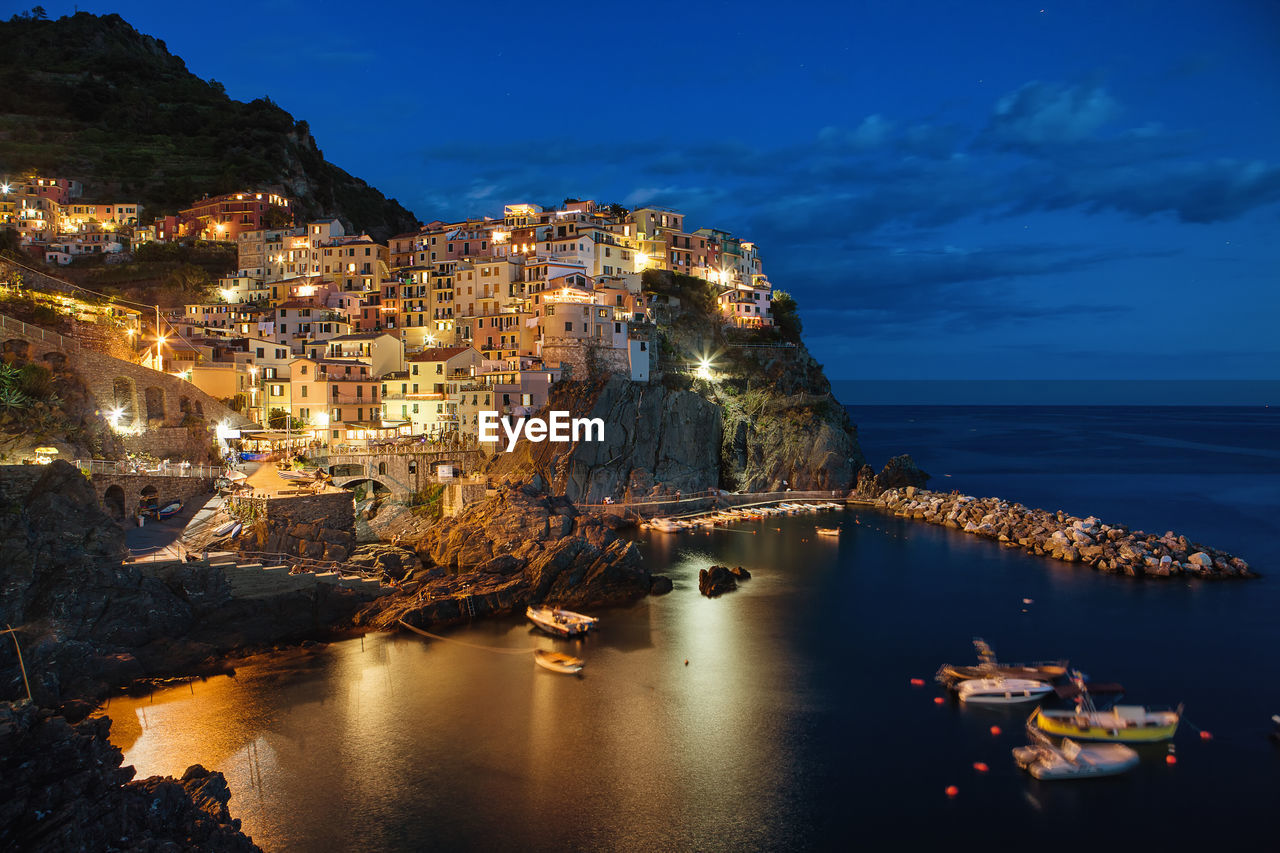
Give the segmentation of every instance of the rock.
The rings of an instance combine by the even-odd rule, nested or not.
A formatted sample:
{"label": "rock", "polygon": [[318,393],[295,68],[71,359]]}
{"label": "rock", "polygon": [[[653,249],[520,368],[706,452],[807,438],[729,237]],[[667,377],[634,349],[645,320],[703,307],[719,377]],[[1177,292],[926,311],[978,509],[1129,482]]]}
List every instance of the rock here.
{"label": "rock", "polygon": [[1213,562],[1212,558],[1207,554],[1202,551],[1191,554],[1185,561],[1200,568],[1206,568],[1212,566]]}
{"label": "rock", "polygon": [[699,574],[699,592],[706,597],[717,597],[722,594],[737,589],[737,582],[731,570],[724,566],[714,565],[707,569],[701,570]]}
{"label": "rock", "polygon": [[673,584],[670,578],[662,575],[652,575],[651,579],[650,594],[655,596],[667,594],[673,590]]}
{"label": "rock", "polygon": [[0,845],[5,849],[56,850],[199,850],[217,853],[259,851],[230,815],[227,804],[231,795],[224,777],[196,765],[188,769],[181,780],[157,777],[132,782],[133,767],[121,767],[123,755],[107,738],[111,720],[99,717],[73,725],[63,718],[25,702],[0,704]]}
{"label": "rock", "polygon": [[736,578],[740,580],[751,579],[751,573],[740,565],[729,569],[729,572]]}
{"label": "rock", "polygon": [[[907,487],[923,488],[931,477],[918,467],[910,455],[904,454],[890,459],[876,479],[876,486],[882,491],[890,489]],[[908,497],[915,496],[913,491]]]}

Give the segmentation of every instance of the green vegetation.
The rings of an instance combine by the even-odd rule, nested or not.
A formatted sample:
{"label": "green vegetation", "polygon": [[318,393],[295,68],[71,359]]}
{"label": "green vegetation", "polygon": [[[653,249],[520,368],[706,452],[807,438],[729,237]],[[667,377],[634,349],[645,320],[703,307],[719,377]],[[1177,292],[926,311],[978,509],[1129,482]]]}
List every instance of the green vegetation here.
{"label": "green vegetation", "polygon": [[270,409],[268,417],[268,427],[271,429],[283,430],[287,428],[294,431],[301,431],[305,428],[305,424],[301,420],[297,418],[290,417],[286,410],[277,408]]}
{"label": "green vegetation", "polygon": [[771,304],[771,312],[777,328],[784,340],[797,344],[801,343],[802,324],[797,311],[797,305],[794,299],[787,291],[774,291]]}
{"label": "green vegetation", "polygon": [[34,15],[16,15],[0,25],[0,54],[6,57],[0,76],[0,114],[6,131],[0,138],[0,162],[16,173],[29,170],[79,179],[95,197],[141,202],[151,217],[175,212],[201,197],[251,188],[276,188],[297,199],[296,212],[305,219],[333,214],[381,239],[415,228],[418,220],[399,203],[323,159],[305,121],[298,121],[266,97],[244,103],[228,98],[221,84],[196,77],[158,40],[138,33],[118,15],[97,16],[82,12],[53,22]]}

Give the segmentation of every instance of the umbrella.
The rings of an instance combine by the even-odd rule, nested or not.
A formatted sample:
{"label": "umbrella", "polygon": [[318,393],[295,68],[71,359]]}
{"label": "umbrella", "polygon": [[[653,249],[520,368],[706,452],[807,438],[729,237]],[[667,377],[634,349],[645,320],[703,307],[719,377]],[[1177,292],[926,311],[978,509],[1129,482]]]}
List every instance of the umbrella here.
{"label": "umbrella", "polygon": [[234,482],[238,481],[247,480],[248,475],[240,471],[231,471],[225,475],[226,478]]}
{"label": "umbrella", "polygon": [[44,454],[55,455],[59,453],[57,448],[49,446],[36,447],[34,452],[38,454]]}

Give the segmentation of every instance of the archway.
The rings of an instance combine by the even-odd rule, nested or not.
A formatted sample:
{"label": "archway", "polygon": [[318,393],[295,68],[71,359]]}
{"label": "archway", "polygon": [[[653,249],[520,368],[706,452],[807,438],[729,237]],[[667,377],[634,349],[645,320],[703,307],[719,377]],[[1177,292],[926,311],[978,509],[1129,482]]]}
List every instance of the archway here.
{"label": "archway", "polygon": [[132,427],[137,417],[136,400],[136,386],[130,377],[116,376],[113,381],[112,385],[114,409],[120,413],[116,420],[118,425],[123,428]]}
{"label": "archway", "polygon": [[104,494],[103,501],[104,508],[109,515],[118,520],[123,520],[126,514],[126,500],[125,493],[122,487],[118,485],[111,485],[106,490]]}
{"label": "archway", "polygon": [[384,483],[372,478],[362,478],[364,479],[353,480],[342,485],[342,488],[352,491],[356,502],[360,503],[367,500],[383,498],[392,494],[392,490]]}
{"label": "archway", "polygon": [[145,402],[147,422],[163,422],[165,418],[165,408],[164,393],[162,389],[154,386],[150,386],[145,391]]}
{"label": "archway", "polygon": [[155,510],[158,509],[158,491],[154,485],[148,485],[141,490],[139,504],[139,511]]}

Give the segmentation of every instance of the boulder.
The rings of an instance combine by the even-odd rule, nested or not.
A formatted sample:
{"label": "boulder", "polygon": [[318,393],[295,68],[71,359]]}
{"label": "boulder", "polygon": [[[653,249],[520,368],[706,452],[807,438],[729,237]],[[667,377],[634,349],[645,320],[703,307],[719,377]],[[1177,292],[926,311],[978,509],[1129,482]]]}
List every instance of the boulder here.
{"label": "boulder", "polygon": [[737,590],[737,581],[734,575],[728,567],[713,564],[709,569],[702,569],[699,574],[699,592],[706,597],[717,597],[727,592]]}

